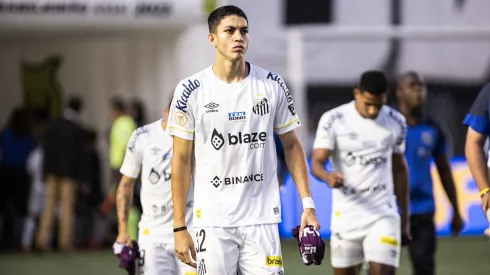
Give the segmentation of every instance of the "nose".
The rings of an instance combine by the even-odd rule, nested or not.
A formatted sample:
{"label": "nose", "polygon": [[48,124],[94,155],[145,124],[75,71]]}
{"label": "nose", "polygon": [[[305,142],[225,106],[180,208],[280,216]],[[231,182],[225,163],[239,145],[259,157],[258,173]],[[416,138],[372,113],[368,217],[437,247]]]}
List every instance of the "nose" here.
{"label": "nose", "polygon": [[373,106],[369,106],[367,111],[368,115],[370,118],[374,118],[378,116],[380,109],[380,108]]}
{"label": "nose", "polygon": [[241,42],[243,41],[243,36],[240,30],[236,30],[234,33],[233,37],[234,41]]}

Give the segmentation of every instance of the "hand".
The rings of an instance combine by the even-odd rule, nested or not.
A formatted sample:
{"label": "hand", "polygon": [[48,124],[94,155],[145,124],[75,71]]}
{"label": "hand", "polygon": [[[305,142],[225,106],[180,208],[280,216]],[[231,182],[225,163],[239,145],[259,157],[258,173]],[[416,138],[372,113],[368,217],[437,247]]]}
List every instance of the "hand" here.
{"label": "hand", "polygon": [[316,214],[315,209],[311,208],[306,208],[303,213],[301,217],[301,223],[300,232],[299,236],[300,240],[303,235],[303,231],[304,229],[307,225],[311,225],[315,227],[315,229],[319,230],[320,229],[320,225],[317,218]]}
{"label": "hand", "polygon": [[116,239],[116,243],[130,246],[131,248],[132,246],[132,241],[128,233],[126,232],[119,232],[119,233]]}
{"label": "hand", "polygon": [[451,235],[455,237],[456,236],[458,236],[461,232],[464,226],[464,223],[459,213],[455,212],[456,213],[453,217],[451,225]]}
{"label": "hand", "polygon": [[412,237],[410,227],[410,222],[407,217],[407,219],[402,219],[401,228],[401,232],[402,242],[401,246],[405,246],[409,244],[412,239]]}
{"label": "hand", "polygon": [[327,180],[327,182],[331,188],[338,188],[344,185],[344,178],[342,174],[340,172],[334,171],[336,172],[328,173]]}
{"label": "hand", "polygon": [[[193,240],[187,230],[182,230],[184,231],[174,232],[175,249],[176,255],[178,259],[182,262],[195,268],[197,267],[196,262],[195,264],[196,258],[196,252]],[[189,252],[190,249],[190,254]]]}
{"label": "hand", "polygon": [[489,227],[485,230],[484,234],[490,237],[490,193],[487,193],[483,195],[482,200],[482,206],[484,213],[486,216],[489,223]]}

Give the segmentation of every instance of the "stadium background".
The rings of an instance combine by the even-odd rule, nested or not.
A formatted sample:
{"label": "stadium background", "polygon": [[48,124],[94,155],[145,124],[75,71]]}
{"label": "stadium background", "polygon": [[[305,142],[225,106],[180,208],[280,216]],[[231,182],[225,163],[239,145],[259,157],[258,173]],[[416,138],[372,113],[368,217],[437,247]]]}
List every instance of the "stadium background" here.
{"label": "stadium background", "polygon": [[[438,257],[440,265],[439,274],[484,274],[488,244],[480,235],[487,223],[480,210],[477,192],[463,156],[465,129],[461,122],[482,84],[489,80],[490,58],[489,1],[439,0],[430,1],[376,0],[372,1],[354,0],[288,0],[239,0],[217,1],[183,0],[149,1],[149,7],[141,7],[141,1],[78,1],[85,9],[74,7],[49,12],[42,8],[47,2],[64,6],[64,1],[29,1],[0,1],[0,121],[5,122],[12,108],[23,103],[32,106],[49,105],[53,113],[59,113],[64,98],[71,94],[82,95],[87,109],[81,114],[83,122],[95,128],[102,136],[111,125],[106,110],[109,99],[115,95],[140,97],[147,107],[149,120],[158,119],[178,80],[208,66],[213,60],[213,51],[207,41],[206,10],[220,4],[234,4],[244,9],[250,20],[251,43],[247,56],[249,61],[283,76],[289,85],[304,123],[301,136],[309,155],[316,124],[322,113],[351,99],[352,88],[361,72],[367,69],[383,69],[393,82],[394,76],[408,70],[418,70],[429,83],[429,108],[451,139],[452,165],[463,215],[467,224],[462,239],[446,238],[451,215],[449,205],[435,175],[438,233],[441,237]],[[76,253],[72,255],[29,255],[9,254],[0,256],[0,269],[9,274],[77,274],[73,267],[87,268],[91,274],[120,274],[109,251]],[[289,237],[291,227],[298,223],[300,204],[288,177],[281,191],[283,202],[283,222],[280,226],[283,237]],[[329,189],[311,177],[324,237],[328,237],[329,211]],[[426,34],[404,39],[382,35],[352,37],[346,40],[342,33],[384,30],[397,27],[412,28]],[[293,242],[285,240],[285,263],[290,275],[303,270]],[[300,51],[291,44],[291,29],[303,33]],[[99,137],[98,146],[107,169],[107,143]],[[409,274],[405,253],[401,274]],[[323,271],[329,270],[327,257]],[[302,67],[294,66],[300,58]],[[321,269],[311,268],[313,274]],[[30,8],[19,8],[22,3]],[[134,17],[133,10],[140,12]]]}

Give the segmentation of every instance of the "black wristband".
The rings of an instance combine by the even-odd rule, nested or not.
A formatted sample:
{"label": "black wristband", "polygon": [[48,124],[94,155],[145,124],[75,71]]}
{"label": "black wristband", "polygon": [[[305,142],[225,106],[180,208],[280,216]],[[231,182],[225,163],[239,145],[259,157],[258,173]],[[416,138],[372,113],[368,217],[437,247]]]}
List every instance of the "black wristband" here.
{"label": "black wristband", "polygon": [[173,231],[174,233],[177,232],[185,230],[187,230],[187,227],[185,226],[181,226],[183,227],[174,228]]}

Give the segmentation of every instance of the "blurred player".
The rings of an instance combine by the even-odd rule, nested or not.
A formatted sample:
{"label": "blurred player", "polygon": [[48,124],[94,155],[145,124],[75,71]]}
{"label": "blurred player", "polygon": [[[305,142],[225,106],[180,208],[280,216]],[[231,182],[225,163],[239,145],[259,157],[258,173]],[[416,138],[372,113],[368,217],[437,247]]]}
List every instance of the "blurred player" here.
{"label": "blurred player", "polygon": [[397,95],[399,110],[404,115],[408,125],[407,132],[406,150],[405,154],[410,173],[410,219],[412,239],[409,245],[409,250],[413,266],[413,275],[431,275],[435,273],[436,231],[434,219],[435,206],[431,173],[431,160],[434,158],[441,181],[450,202],[453,207],[453,217],[451,227],[452,235],[457,236],[461,231],[463,224],[458,206],[457,195],[449,161],[447,143],[444,133],[431,117],[425,116],[422,110],[426,100],[427,88],[424,79],[416,72],[408,72],[398,80]]}
{"label": "blurred player", "polygon": [[[399,264],[401,235],[410,238],[408,213],[409,203],[407,167],[404,159],[406,126],[405,120],[400,113],[385,105],[388,87],[384,74],[377,71],[369,71],[362,74],[358,87],[354,91],[355,100],[326,112],[320,119],[316,136],[312,161],[313,174],[333,187],[332,194],[333,199],[331,229],[331,261],[335,275],[345,275],[356,274],[364,260],[369,263],[369,275],[394,274]],[[334,171],[327,172],[324,165],[331,156]],[[396,197],[401,209],[401,221],[398,211]]]}
{"label": "blurred player", "polygon": [[[174,136],[174,155],[172,161],[172,188],[174,212],[175,247],[179,260],[191,265],[197,251],[198,274],[236,275],[238,269],[241,275],[283,274],[283,264],[278,224],[281,220],[281,211],[275,149],[273,134],[275,130],[284,146],[286,161],[296,183],[305,209],[302,216],[302,228],[307,224],[319,227],[310,190],[308,170],[304,152],[295,130],[300,124],[295,111],[291,94],[281,77],[249,63],[244,60],[248,45],[248,21],[244,12],[236,6],[223,6],[213,11],[208,18],[210,44],[216,48],[215,64],[181,81],[176,88],[169,118],[169,133]],[[195,247],[186,228],[185,207],[191,176],[195,177],[194,220],[197,241]]]}
{"label": "blurred player", "polygon": [[[487,83],[483,88],[478,95],[464,121],[464,124],[468,126],[465,149],[465,153],[470,170],[480,192],[483,210],[487,214],[487,218],[490,223],[490,186],[487,167],[485,167],[485,159],[484,144],[490,133],[490,83]],[[486,235],[490,236],[490,228],[485,231]],[[488,166],[490,166],[490,162],[489,160]]]}
{"label": "blurred player", "polygon": [[[175,255],[172,227],[173,218],[170,181],[171,175],[172,139],[166,132],[168,112],[168,106],[164,112],[164,118],[139,128],[133,133],[128,144],[123,164],[121,168],[122,177],[117,192],[117,205],[119,224],[119,234],[115,243],[130,245],[132,241],[128,231],[128,215],[132,206],[134,186],[134,182],[139,175],[141,170],[142,179],[141,198],[143,213],[139,226],[139,244],[141,257],[139,261],[141,274],[154,275],[180,274],[184,275],[195,274],[195,269],[178,261]],[[187,205],[184,209],[185,220],[190,226],[192,218],[192,196],[190,196]]]}

